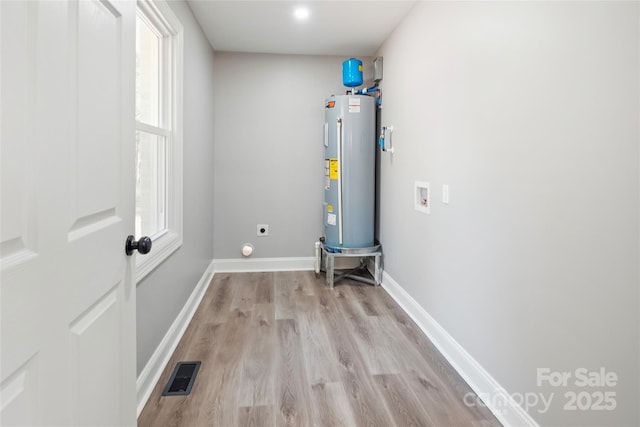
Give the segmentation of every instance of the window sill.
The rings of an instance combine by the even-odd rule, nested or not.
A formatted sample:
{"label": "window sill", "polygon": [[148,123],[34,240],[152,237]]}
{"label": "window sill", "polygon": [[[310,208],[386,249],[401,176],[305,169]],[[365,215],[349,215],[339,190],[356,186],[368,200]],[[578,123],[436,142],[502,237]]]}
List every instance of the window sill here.
{"label": "window sill", "polygon": [[175,231],[171,230],[153,241],[152,248],[149,254],[143,255],[136,253],[136,283],[138,283],[159,265],[163,262],[182,245],[182,236]]}

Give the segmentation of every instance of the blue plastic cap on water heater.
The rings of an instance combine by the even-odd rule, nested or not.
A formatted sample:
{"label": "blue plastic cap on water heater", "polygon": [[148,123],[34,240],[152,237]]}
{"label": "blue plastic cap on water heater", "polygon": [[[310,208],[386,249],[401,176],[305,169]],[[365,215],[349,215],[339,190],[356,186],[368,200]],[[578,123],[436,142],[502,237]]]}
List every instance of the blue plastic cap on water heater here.
{"label": "blue plastic cap on water heater", "polygon": [[355,58],[351,58],[343,62],[343,85],[349,87],[356,87],[362,85],[363,81],[363,70],[362,61]]}

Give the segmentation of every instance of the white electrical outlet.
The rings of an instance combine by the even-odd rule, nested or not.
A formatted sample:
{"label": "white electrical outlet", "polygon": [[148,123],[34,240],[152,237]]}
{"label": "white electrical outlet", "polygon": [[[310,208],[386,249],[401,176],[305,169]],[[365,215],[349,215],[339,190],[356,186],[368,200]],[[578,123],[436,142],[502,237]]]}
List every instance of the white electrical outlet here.
{"label": "white electrical outlet", "polygon": [[257,236],[268,236],[269,232],[269,226],[266,224],[258,224],[257,227]]}

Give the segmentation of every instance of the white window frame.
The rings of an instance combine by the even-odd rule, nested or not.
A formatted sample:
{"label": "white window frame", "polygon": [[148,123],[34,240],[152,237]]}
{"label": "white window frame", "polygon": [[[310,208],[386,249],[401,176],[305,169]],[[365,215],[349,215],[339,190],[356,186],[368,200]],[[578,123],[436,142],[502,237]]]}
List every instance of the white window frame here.
{"label": "white window frame", "polygon": [[[136,255],[136,282],[139,282],[181,246],[183,242],[183,52],[184,29],[182,25],[165,0],[137,0],[138,11],[145,15],[146,19],[162,32],[163,38],[161,57],[161,91],[162,105],[161,126],[168,128],[167,140],[166,193],[167,206],[165,231],[153,237],[152,249],[147,255]],[[145,131],[157,134],[158,128],[136,121],[136,131]]]}

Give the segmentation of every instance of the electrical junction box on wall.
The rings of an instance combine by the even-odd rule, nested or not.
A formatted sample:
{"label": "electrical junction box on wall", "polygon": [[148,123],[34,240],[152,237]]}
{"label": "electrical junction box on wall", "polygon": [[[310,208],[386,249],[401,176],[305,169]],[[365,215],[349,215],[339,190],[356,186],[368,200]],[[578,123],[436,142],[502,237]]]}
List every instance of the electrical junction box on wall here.
{"label": "electrical junction box on wall", "polygon": [[373,80],[376,82],[380,82],[383,78],[383,57],[377,57],[373,59]]}
{"label": "electrical junction box on wall", "polygon": [[268,236],[269,234],[269,226],[266,224],[257,224],[257,236]]}

